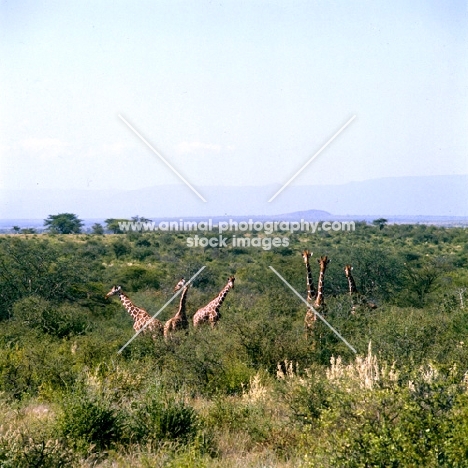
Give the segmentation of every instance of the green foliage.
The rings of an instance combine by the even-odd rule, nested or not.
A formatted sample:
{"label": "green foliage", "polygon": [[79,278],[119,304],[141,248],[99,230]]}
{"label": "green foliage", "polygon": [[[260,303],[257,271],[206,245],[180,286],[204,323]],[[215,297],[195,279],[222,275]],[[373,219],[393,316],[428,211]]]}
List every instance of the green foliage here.
{"label": "green foliage", "polygon": [[44,220],[44,225],[49,232],[56,234],[79,234],[84,223],[75,214],[69,213],[61,213],[56,215],[49,215],[47,219]]}
{"label": "green foliage", "polygon": [[112,247],[116,257],[119,258],[123,257],[127,255],[131,252],[131,247],[129,243],[124,240],[116,240],[112,245]]}
{"label": "green foliage", "polygon": [[48,301],[38,296],[31,296],[16,302],[13,307],[13,318],[30,327],[38,329],[45,333],[61,338],[85,333],[89,326],[89,315],[83,310],[77,306],[65,304],[59,307],[55,306]]}
{"label": "green foliage", "polygon": [[384,218],[379,218],[377,219],[372,221],[372,224],[379,227],[380,230],[382,230],[388,222],[388,220]]}
{"label": "green foliage", "polygon": [[69,300],[75,301],[83,297],[79,288],[99,276],[101,266],[94,265],[81,256],[76,248],[68,253],[64,247],[45,240],[28,240],[13,238],[0,239],[0,296],[2,307],[0,311],[0,318],[7,318],[10,314],[13,303],[25,297],[35,295],[54,302]]}
{"label": "green foliage", "polygon": [[160,285],[160,276],[156,270],[136,265],[131,266],[126,266],[120,269],[118,273],[114,277],[115,284],[121,285],[125,291],[137,291],[141,289],[148,288],[158,289]]}
{"label": "green foliage", "polygon": [[133,416],[132,427],[134,436],[138,441],[149,442],[156,442],[162,440],[177,440],[180,442],[188,442],[194,438],[198,429],[198,420],[195,412],[191,407],[182,402],[169,399],[165,401],[158,395],[153,395],[137,407]]}
{"label": "green foliage", "polygon": [[69,444],[80,450],[86,450],[89,444],[94,444],[98,450],[108,449],[122,437],[122,416],[114,409],[109,406],[106,402],[99,398],[88,395],[84,392],[78,391],[79,392],[67,395],[63,402],[62,413],[58,420],[58,429],[60,434],[67,440]]}
{"label": "green foliage", "polygon": [[104,230],[103,226],[99,223],[94,223],[92,227],[92,233],[96,235],[102,235],[104,234]]}
{"label": "green foliage", "polygon": [[[0,413],[0,466],[67,466],[80,463],[126,466],[357,466],[468,466],[468,400],[465,373],[468,369],[468,277],[467,230],[387,224],[383,230],[358,222],[354,233],[289,234],[290,246],[281,250],[241,249],[186,249],[185,235],[155,232],[108,235],[22,237],[18,235],[0,236],[0,395],[5,398]],[[139,335],[120,355],[116,353],[133,335],[132,320],[119,302],[103,299],[112,284],[121,284],[135,304],[154,313],[167,301],[178,278],[192,276],[202,265],[208,266],[191,287],[187,303],[189,317],[216,296],[230,274],[236,275],[236,286],[221,307],[221,320],[215,328],[190,329],[168,341]],[[307,337],[304,330],[305,307],[267,267],[272,264],[305,298],[305,270],[300,253],[305,247],[315,252],[311,264],[315,282],[318,274],[317,257],[327,254],[332,260],[325,276],[325,317],[358,351],[358,359],[321,320]],[[360,297],[349,297],[343,265],[351,263]],[[28,407],[47,405],[49,417],[31,416]],[[178,304],[177,299],[158,316],[163,322],[175,314]],[[363,356],[370,340],[376,355]],[[369,300],[378,304],[376,310],[367,306]]]}
{"label": "green foliage", "polygon": [[120,228],[119,226],[119,222],[128,222],[128,220],[126,219],[120,219],[110,218],[105,220],[107,230],[110,231],[115,234],[122,234],[123,232]]}
{"label": "green foliage", "polygon": [[29,468],[33,467],[54,468],[58,468],[71,466],[75,460],[75,456],[71,450],[58,440],[54,438],[44,430],[31,430],[31,427],[26,428],[2,427],[0,430],[0,465],[3,468]]}
{"label": "green foliage", "polygon": [[429,259],[425,258],[422,259],[418,258],[411,262],[405,264],[405,272],[404,279],[406,287],[403,296],[409,304],[418,307],[423,307],[429,294],[437,289],[441,284],[441,279],[451,270],[451,266],[446,258],[433,258]]}

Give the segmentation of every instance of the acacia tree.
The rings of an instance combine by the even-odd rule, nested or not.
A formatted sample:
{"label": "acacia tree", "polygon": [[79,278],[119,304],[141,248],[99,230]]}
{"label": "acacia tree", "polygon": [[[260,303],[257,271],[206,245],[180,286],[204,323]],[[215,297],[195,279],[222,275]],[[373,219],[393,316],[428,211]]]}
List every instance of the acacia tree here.
{"label": "acacia tree", "polygon": [[440,285],[440,279],[450,271],[452,267],[446,258],[439,258],[429,259],[425,258],[420,262],[405,263],[405,283],[407,291],[414,296],[411,305],[422,308],[425,304],[427,295],[436,290]]}
{"label": "acacia tree", "polygon": [[105,220],[107,230],[110,231],[115,234],[122,234],[123,232],[120,228],[119,222],[128,222],[128,219],[123,219],[109,218]]}
{"label": "acacia tree", "polygon": [[372,222],[374,225],[379,227],[379,230],[382,230],[385,226],[387,224],[388,220],[384,218],[380,218],[378,219],[372,221]]}
{"label": "acacia tree", "polygon": [[84,224],[83,221],[78,218],[77,215],[70,213],[61,213],[56,215],[49,215],[47,219],[44,220],[44,225],[49,232],[59,234],[76,234],[81,233],[81,229]]}
{"label": "acacia tree", "polygon": [[94,223],[96,224],[93,224],[92,229],[93,234],[99,235],[103,235],[104,233],[104,229],[102,225],[103,224],[98,223]]}
{"label": "acacia tree", "polygon": [[134,222],[139,222],[143,223],[146,222],[150,222],[153,220],[137,215],[130,218]]}

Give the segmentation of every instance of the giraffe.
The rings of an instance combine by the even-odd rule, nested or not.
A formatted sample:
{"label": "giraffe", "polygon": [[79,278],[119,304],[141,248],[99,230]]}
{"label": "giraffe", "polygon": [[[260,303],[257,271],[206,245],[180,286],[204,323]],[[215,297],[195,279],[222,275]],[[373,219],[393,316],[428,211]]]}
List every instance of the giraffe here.
{"label": "giraffe", "polygon": [[209,322],[212,328],[214,327],[219,320],[221,316],[219,310],[228,293],[230,289],[234,288],[235,276],[230,276],[226,285],[220,292],[217,297],[212,300],[204,307],[198,310],[193,317],[193,321],[194,327],[197,327],[203,323]]}
{"label": "giraffe", "polygon": [[171,333],[179,330],[188,329],[189,325],[186,313],[186,304],[187,296],[189,285],[185,286],[181,294],[179,308],[175,316],[170,319],[165,323],[164,328],[164,334],[165,340],[169,338]]}
{"label": "giraffe", "polygon": [[[313,284],[312,274],[310,266],[309,260],[313,253],[308,250],[303,250],[302,255],[303,259],[306,266],[307,276],[306,275],[307,291],[307,302],[312,303],[312,302],[316,296],[316,292],[315,288]],[[306,330],[313,327],[313,323],[316,319],[316,316],[310,308],[307,308],[307,310],[305,318],[305,322]]]}
{"label": "giraffe", "polygon": [[[317,260],[320,266],[320,270],[318,283],[317,292],[313,306],[314,310],[325,312],[326,308],[324,301],[324,294],[323,290],[324,282],[324,277],[327,266],[330,262],[327,256],[322,256]],[[306,314],[305,321],[306,329],[312,329],[317,318],[313,310],[309,308]]]}
{"label": "giraffe", "polygon": [[126,294],[122,290],[122,286],[113,286],[111,290],[105,297],[106,298],[114,295],[118,295],[124,307],[133,319],[134,323],[133,327],[136,333],[149,322],[145,329],[152,333],[152,337],[154,338],[163,334],[163,325],[158,319],[154,319],[149,315],[147,311],[134,305]]}
{"label": "giraffe", "polygon": [[351,273],[351,272],[353,268],[351,265],[347,264],[344,269],[348,282],[349,294],[351,295],[356,294],[358,293],[355,281]]}
{"label": "giraffe", "polygon": [[351,312],[354,316],[356,309],[356,304],[355,306],[353,295],[354,297],[357,293],[357,289],[356,284],[352,275],[351,272],[353,268],[351,265],[347,264],[344,268],[345,274],[348,282],[348,286],[350,297],[351,295],[352,305]]}
{"label": "giraffe", "polygon": [[353,268],[350,264],[346,264],[344,268],[345,274],[348,281],[348,285],[349,293],[352,299],[352,306],[351,313],[354,315],[356,311],[356,299],[358,299],[358,302],[372,309],[378,308],[376,304],[368,301],[365,297],[358,292],[355,281],[353,277],[351,272]]}
{"label": "giraffe", "polygon": [[311,270],[309,260],[313,253],[308,250],[304,250],[302,254],[303,259],[306,266],[307,274],[307,301],[311,303],[316,296],[316,291],[314,287],[313,282]]}
{"label": "giraffe", "polygon": [[324,295],[323,291],[324,277],[327,265],[331,262],[330,261],[327,256],[322,256],[317,260],[320,266],[320,269],[318,285],[316,298],[314,304],[314,308],[319,309],[325,306],[323,297]]}

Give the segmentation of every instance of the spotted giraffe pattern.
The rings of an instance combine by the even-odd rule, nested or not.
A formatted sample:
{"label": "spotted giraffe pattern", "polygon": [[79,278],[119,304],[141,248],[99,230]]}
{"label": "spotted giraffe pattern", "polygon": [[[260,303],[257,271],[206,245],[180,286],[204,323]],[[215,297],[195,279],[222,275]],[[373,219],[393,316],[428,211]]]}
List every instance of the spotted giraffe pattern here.
{"label": "spotted giraffe pattern", "polygon": [[216,298],[215,298],[209,303],[204,307],[198,310],[193,317],[193,321],[194,327],[197,327],[203,323],[210,323],[211,326],[214,327],[221,317],[220,312],[220,308],[228,293],[234,286],[235,276],[230,276],[226,285],[221,291]]}
{"label": "spotted giraffe pattern", "polygon": [[[306,267],[307,301],[310,305],[312,303],[317,294],[313,282],[311,269],[309,260],[312,254],[309,250],[303,250],[302,256]],[[311,329],[314,325],[317,318],[315,313],[308,307],[305,317],[305,324],[306,330]]]}
{"label": "spotted giraffe pattern", "polygon": [[324,277],[327,266],[330,262],[327,256],[321,256],[318,262],[320,266],[320,270],[318,284],[316,299],[315,298],[314,307],[317,309],[324,306]]}
{"label": "spotted giraffe pattern", "polygon": [[114,286],[105,297],[107,298],[114,295],[119,295],[122,304],[134,321],[133,329],[137,332],[148,323],[143,333],[147,332],[152,334],[153,338],[154,338],[163,334],[163,325],[158,319],[154,319],[149,315],[147,311],[134,305],[126,294],[123,293],[121,286]]}
{"label": "spotted giraffe pattern", "polygon": [[167,340],[172,333],[180,330],[184,330],[188,329],[189,325],[186,313],[186,303],[188,290],[189,286],[185,286],[181,294],[179,308],[175,316],[170,319],[165,323],[164,328],[164,336]]}
{"label": "spotted giraffe pattern", "polygon": [[[318,283],[317,292],[313,306],[315,310],[323,315],[326,311],[326,306],[324,300],[324,277],[327,266],[330,261],[327,256],[322,256],[317,260],[320,266],[320,270]],[[310,307],[307,311],[305,318],[305,323],[306,331],[310,332],[313,330],[317,317],[313,310]]]}
{"label": "spotted giraffe pattern", "polygon": [[311,303],[316,296],[316,291],[313,283],[312,274],[310,266],[309,260],[312,255],[312,253],[308,250],[304,250],[302,254],[303,259],[306,267],[307,274],[306,278],[307,284],[307,301]]}

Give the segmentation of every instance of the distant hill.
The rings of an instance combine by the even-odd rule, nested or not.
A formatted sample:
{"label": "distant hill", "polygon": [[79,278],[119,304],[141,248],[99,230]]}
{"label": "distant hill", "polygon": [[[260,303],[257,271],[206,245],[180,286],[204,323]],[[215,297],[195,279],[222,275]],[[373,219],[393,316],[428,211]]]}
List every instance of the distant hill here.
{"label": "distant hill", "polygon": [[241,187],[196,187],[209,202],[203,203],[184,185],[160,186],[131,190],[16,190],[0,190],[0,219],[43,219],[50,214],[62,212],[73,212],[84,218],[130,217],[137,214],[152,218],[199,216],[246,216],[250,215],[267,216],[313,210],[339,215],[380,217],[399,216],[468,216],[468,175],[445,176],[384,178],[338,185],[288,186],[272,203],[267,202],[281,186]]}

